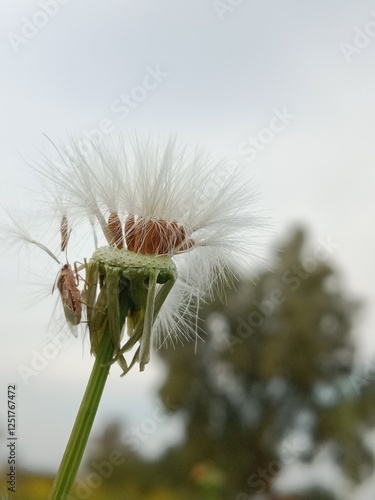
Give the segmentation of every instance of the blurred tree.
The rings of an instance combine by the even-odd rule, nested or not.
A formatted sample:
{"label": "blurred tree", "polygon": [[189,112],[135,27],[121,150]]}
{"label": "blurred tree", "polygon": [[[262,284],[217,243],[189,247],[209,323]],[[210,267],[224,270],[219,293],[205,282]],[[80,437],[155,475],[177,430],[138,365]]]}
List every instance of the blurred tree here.
{"label": "blurred tree", "polygon": [[274,483],[283,469],[299,462],[311,462],[323,449],[349,480],[360,483],[373,469],[373,456],[366,444],[366,433],[375,423],[375,365],[353,369],[354,349],[351,333],[353,318],[360,305],[344,296],[337,274],[330,265],[335,247],[329,240],[308,247],[305,233],[298,229],[279,251],[271,269],[260,274],[256,280],[240,280],[235,289],[225,289],[226,305],[217,297],[203,307],[199,327],[204,341],[194,345],[183,345],[159,351],[167,369],[167,377],[159,392],[167,411],[180,413],[186,424],[185,443],[167,451],[160,461],[153,463],[145,462],[119,442],[120,428],[115,425],[108,427],[89,460],[90,465],[107,459],[112,450],[119,450],[125,459],[103,483],[92,498],[172,499],[219,500],[336,500],[335,491],[326,491],[320,484],[296,492],[292,484],[290,495],[277,495]]}
{"label": "blurred tree", "polygon": [[[175,476],[185,477],[198,462],[209,461],[225,474],[226,482],[221,498],[243,500],[262,493],[267,495],[282,468],[299,461],[311,461],[324,444],[328,449],[333,462],[338,464],[350,479],[360,482],[372,469],[373,456],[366,444],[365,430],[374,425],[375,401],[372,395],[373,385],[369,376],[356,387],[353,372],[353,343],[350,335],[353,315],[358,310],[358,303],[346,299],[341,291],[338,277],[329,264],[335,246],[329,240],[321,242],[311,249],[306,248],[306,235],[298,229],[278,254],[272,269],[261,274],[256,281],[241,280],[235,290],[226,290],[226,308],[218,298],[203,308],[200,327],[206,342],[196,346],[183,346],[161,351],[168,370],[168,376],[160,392],[162,399],[178,406],[186,421],[186,440],[183,446],[171,451],[165,460],[175,465]],[[310,499],[312,494],[306,493],[301,498]]]}

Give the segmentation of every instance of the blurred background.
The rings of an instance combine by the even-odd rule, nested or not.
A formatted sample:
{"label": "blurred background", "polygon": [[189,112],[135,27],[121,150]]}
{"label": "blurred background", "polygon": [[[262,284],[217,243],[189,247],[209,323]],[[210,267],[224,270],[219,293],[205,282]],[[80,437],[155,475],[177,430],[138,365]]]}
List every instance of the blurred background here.
{"label": "blurred background", "polygon": [[[1,169],[0,198],[3,206],[26,209],[25,192],[36,209],[39,201],[28,162],[37,161],[48,145],[45,135],[55,142],[77,135],[84,141],[126,131],[159,134],[177,133],[182,142],[205,145],[217,158],[224,156],[241,166],[262,192],[258,210],[267,211],[273,221],[258,255],[265,265],[248,262],[248,276],[240,277],[235,289],[227,290],[224,302],[218,297],[201,310],[202,342],[158,351],[142,375],[135,370],[121,380],[116,366],[111,372],[80,474],[70,499],[103,499],[372,500],[374,489],[375,418],[374,265],[374,165],[375,1],[337,0],[311,2],[264,0],[119,1],[93,2],[86,0],[2,0],[0,8],[0,153]],[[45,499],[63,453],[92,364],[87,340],[78,340],[49,323],[55,300],[41,296],[44,268],[35,249],[20,254],[4,242],[1,247],[0,328],[0,498],[7,498],[8,451],[6,447],[7,384],[17,384],[17,492],[8,497],[27,500]]]}

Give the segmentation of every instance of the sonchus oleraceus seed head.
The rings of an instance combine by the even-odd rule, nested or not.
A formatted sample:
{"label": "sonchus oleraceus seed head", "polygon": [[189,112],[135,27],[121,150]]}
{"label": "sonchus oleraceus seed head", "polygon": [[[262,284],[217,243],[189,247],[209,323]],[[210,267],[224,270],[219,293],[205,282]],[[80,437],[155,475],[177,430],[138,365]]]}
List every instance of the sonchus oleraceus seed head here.
{"label": "sonchus oleraceus seed head", "polygon": [[[42,183],[46,207],[58,226],[59,248],[64,257],[59,259],[47,246],[31,237],[20,222],[13,219],[13,234],[47,252],[60,266],[54,289],[58,289],[67,323],[74,329],[79,322],[88,324],[92,352],[96,354],[103,335],[110,335],[113,346],[113,362],[117,361],[125,373],[138,361],[142,371],[149,360],[151,345],[159,346],[164,342],[174,342],[198,336],[197,318],[200,301],[208,299],[217,284],[223,284],[231,274],[257,255],[256,251],[258,230],[264,228],[264,220],[256,210],[257,196],[249,181],[243,178],[240,169],[225,161],[214,162],[203,149],[188,150],[171,137],[162,146],[151,139],[143,140],[120,137],[112,142],[91,142],[91,149],[82,151],[78,140],[71,140],[69,144],[56,146],[57,159],[46,158],[32,167]],[[67,260],[73,250],[70,242],[74,238],[76,248],[81,248],[73,265]],[[128,364],[125,354],[134,348],[135,352]]]}

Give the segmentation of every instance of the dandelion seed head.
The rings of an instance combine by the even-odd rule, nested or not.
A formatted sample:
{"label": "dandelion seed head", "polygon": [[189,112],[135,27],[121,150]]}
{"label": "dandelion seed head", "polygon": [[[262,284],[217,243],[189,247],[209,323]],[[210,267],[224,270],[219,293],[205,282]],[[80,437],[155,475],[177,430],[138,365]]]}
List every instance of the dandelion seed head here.
{"label": "dandelion seed head", "polygon": [[[51,219],[50,226],[60,240],[57,257],[41,242],[34,239],[19,221],[11,216],[8,237],[37,245],[61,264],[57,285],[68,323],[73,326],[81,320],[81,309],[85,304],[81,296],[105,304],[106,284],[97,297],[87,282],[90,272],[102,288],[105,273],[119,273],[117,295],[122,293],[131,278],[130,268],[137,269],[136,259],[145,267],[153,270],[148,278],[130,292],[131,299],[128,308],[129,325],[134,335],[137,331],[134,321],[143,321],[143,301],[155,282],[156,305],[164,282],[164,275],[173,280],[173,285],[153,320],[152,340],[157,348],[167,342],[174,343],[198,337],[198,307],[211,297],[217,288],[222,287],[234,278],[236,271],[243,269],[248,261],[257,258],[257,237],[264,226],[264,219],[257,211],[257,194],[250,182],[242,178],[240,169],[230,167],[230,163],[223,160],[215,162],[203,148],[190,149],[171,137],[165,143],[158,143],[150,137],[145,140],[121,136],[117,141],[92,141],[88,152],[82,152],[79,140],[73,139],[66,145],[55,146],[56,159],[43,156],[42,161],[33,165],[34,172],[39,178],[44,196],[42,207]],[[87,322],[96,314],[96,323],[105,322],[105,311],[97,306],[87,310]],[[81,279],[71,266],[78,260],[86,271],[86,278]],[[75,259],[73,246],[80,249]]]}

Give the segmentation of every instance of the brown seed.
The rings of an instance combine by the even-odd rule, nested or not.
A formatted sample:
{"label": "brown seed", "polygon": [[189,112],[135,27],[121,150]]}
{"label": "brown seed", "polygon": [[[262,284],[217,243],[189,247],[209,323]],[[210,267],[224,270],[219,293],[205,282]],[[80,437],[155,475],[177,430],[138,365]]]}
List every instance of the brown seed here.
{"label": "brown seed", "polygon": [[156,253],[161,254],[170,254],[170,243],[172,232],[170,226],[166,221],[162,220],[157,220],[159,221],[155,221],[155,230],[154,228],[155,236],[155,243]]}
{"label": "brown seed", "polygon": [[68,243],[69,237],[68,220],[66,216],[67,215],[63,215],[60,226],[61,240],[61,251],[65,251],[66,248]]}
{"label": "brown seed", "polygon": [[153,219],[142,216],[135,218],[134,215],[129,215],[126,220],[125,225],[125,238],[128,250],[143,254],[164,255],[169,255],[187,250],[194,245],[194,241],[188,238],[185,228],[174,220],[172,222],[168,222],[162,219]]}
{"label": "brown seed", "polygon": [[135,220],[134,215],[128,215],[125,222],[125,239],[127,247],[129,251],[134,251],[135,245]]}
{"label": "brown seed", "polygon": [[121,222],[117,212],[113,212],[109,215],[108,222],[108,227],[110,234],[111,240],[111,244],[113,244],[118,248],[123,248],[124,244]]}
{"label": "brown seed", "polygon": [[144,234],[145,230],[144,225],[144,217],[139,217],[135,223],[134,228],[135,232],[135,236],[134,251],[137,253],[144,253],[143,248]]}
{"label": "brown seed", "polygon": [[144,223],[144,232],[143,239],[141,247],[140,252],[146,254],[157,254],[157,243],[155,231],[155,225],[153,220],[149,219]]}

